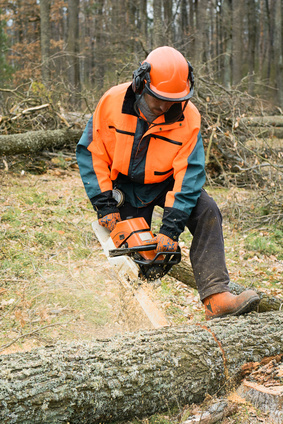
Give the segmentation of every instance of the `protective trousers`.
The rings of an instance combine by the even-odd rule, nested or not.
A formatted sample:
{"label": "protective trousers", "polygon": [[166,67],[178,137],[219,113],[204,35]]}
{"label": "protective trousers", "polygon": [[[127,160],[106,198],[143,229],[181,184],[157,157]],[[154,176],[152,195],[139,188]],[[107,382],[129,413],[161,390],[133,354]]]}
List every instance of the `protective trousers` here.
{"label": "protective trousers", "polygon": [[[219,209],[215,201],[202,189],[201,194],[187,222],[187,226],[193,237],[190,249],[190,258],[197,287],[201,301],[212,294],[230,291],[228,286],[229,282],[229,276],[225,261],[224,244],[222,228],[222,217]],[[151,222],[154,206],[164,207],[165,198],[168,188],[167,190],[159,195],[155,200],[145,207],[139,208],[134,207],[126,201],[120,209],[121,218],[126,219],[132,217],[144,217],[150,226]]]}

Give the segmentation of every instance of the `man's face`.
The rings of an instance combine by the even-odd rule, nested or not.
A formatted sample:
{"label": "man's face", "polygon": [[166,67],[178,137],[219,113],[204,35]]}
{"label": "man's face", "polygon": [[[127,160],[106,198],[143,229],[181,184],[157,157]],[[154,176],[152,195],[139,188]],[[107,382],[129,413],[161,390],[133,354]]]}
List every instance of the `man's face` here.
{"label": "man's face", "polygon": [[158,99],[154,97],[147,93],[144,93],[144,98],[149,108],[154,115],[159,116],[167,112],[170,108],[175,102],[166,101]]}

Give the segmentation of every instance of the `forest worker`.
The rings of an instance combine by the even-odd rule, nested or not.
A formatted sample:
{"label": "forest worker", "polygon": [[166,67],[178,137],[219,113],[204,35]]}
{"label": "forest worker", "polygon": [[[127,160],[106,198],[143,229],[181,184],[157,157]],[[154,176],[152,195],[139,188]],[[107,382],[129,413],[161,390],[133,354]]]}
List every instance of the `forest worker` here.
{"label": "forest worker", "polygon": [[[204,305],[206,319],[246,313],[253,309],[260,299],[254,290],[245,291],[239,295],[233,295],[228,288],[229,276],[225,261],[221,214],[215,202],[202,188],[205,182],[204,157],[204,149],[200,129],[200,114],[194,105],[189,101],[192,97],[194,84],[193,69],[181,53],[173,48],[165,46],[152,51],[138,69],[133,72],[133,79],[131,83],[126,83],[110,88],[101,98],[93,115],[87,125],[77,147],[77,158],[82,179],[88,196],[98,216],[100,224],[112,231],[118,221],[131,217],[144,217],[150,226],[154,205],[164,207],[162,223],[158,234],[153,242],[157,243],[156,252],[177,250],[179,236],[187,226],[193,237],[190,252],[190,258],[200,298]],[[125,201],[121,207],[117,208],[117,202],[112,196],[113,187],[120,189],[124,193]]]}

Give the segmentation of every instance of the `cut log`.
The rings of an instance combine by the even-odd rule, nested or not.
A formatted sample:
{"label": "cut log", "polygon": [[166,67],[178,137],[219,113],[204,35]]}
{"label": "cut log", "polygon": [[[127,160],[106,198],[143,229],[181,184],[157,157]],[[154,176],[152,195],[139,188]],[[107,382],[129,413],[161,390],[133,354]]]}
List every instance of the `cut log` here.
{"label": "cut log", "polygon": [[174,406],[201,402],[207,394],[214,395],[225,391],[232,382],[234,384],[241,371],[242,364],[252,361],[261,361],[263,357],[281,354],[283,350],[283,311],[263,314],[252,313],[246,316],[217,319],[211,322],[181,327],[167,327],[150,331],[128,334],[111,339],[90,342],[66,344],[62,343],[28,352],[0,356],[0,417],[3,424],[23,423],[27,424],[68,422],[71,424],[113,422],[152,414]]}
{"label": "cut log", "polygon": [[240,119],[237,124],[242,128],[252,128],[253,132],[254,132],[256,137],[263,138],[267,137],[271,138],[275,137],[281,139],[283,138],[283,116],[264,116],[260,117],[244,117]]}
{"label": "cut log", "polygon": [[[258,408],[269,414],[270,422],[278,424],[283,424],[283,368],[282,355],[277,355],[265,364],[257,363],[246,364],[246,367],[242,367],[242,371],[247,371],[248,367],[250,366],[251,372],[246,379],[245,379],[237,390],[237,393]],[[251,365],[255,368],[251,369]]]}
{"label": "cut log", "polygon": [[65,146],[78,142],[82,134],[82,130],[62,129],[57,130],[49,130],[31,131],[19,134],[3,135],[0,136],[0,154],[5,155],[13,155],[23,153],[31,153],[55,148],[59,149]]}
{"label": "cut log", "polygon": [[239,124],[244,124],[250,126],[257,126],[262,127],[266,126],[279,127],[283,127],[283,116],[277,115],[275,116],[266,116],[248,117],[244,117],[239,120]]}
{"label": "cut log", "polygon": [[182,424],[214,424],[222,422],[224,418],[234,414],[237,412],[238,408],[236,404],[229,405],[228,400],[221,400],[215,403],[214,403],[205,411],[202,410],[197,414],[193,416],[189,417],[184,421],[182,421]]}
{"label": "cut log", "polygon": [[248,381],[244,381],[241,385],[237,391],[238,394],[252,404],[257,408],[262,410],[265,413],[269,415],[270,423],[275,424],[283,424],[283,386],[278,387],[278,386],[268,388],[262,385]]}
{"label": "cut log", "polygon": [[272,138],[274,137],[279,139],[283,139],[283,127],[257,127],[257,131],[255,132],[254,130],[254,133],[255,137],[262,138]]}
{"label": "cut log", "polygon": [[[197,289],[196,283],[191,265],[186,262],[182,261],[182,262],[172,267],[168,274],[172,277],[192,288]],[[283,307],[283,300],[267,295],[259,290],[253,288],[258,294],[260,298],[260,302],[257,308],[258,312],[277,311],[281,310]],[[246,288],[234,282],[230,282],[229,286],[233,294],[239,294],[248,288]]]}

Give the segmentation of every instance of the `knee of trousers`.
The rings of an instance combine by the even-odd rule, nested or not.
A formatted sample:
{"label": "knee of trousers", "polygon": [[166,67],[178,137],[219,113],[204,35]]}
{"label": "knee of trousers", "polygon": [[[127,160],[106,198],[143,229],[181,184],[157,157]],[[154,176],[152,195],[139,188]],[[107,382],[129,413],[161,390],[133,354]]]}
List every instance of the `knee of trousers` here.
{"label": "knee of trousers", "polygon": [[222,224],[222,216],[220,211],[216,203],[212,197],[208,196],[205,191],[200,197],[187,222],[187,226],[193,234],[198,224],[205,226],[208,224],[213,226]]}
{"label": "knee of trousers", "polygon": [[205,192],[203,192],[200,197],[197,203],[192,215],[201,216],[211,217],[211,218],[215,217],[221,220],[222,222],[222,216],[220,211],[215,200],[211,197]]}
{"label": "knee of trousers", "polygon": [[214,200],[214,199],[208,196],[208,199],[206,199],[204,209],[204,213],[210,216],[211,217],[215,217],[221,221],[222,223],[222,215],[218,206]]}

